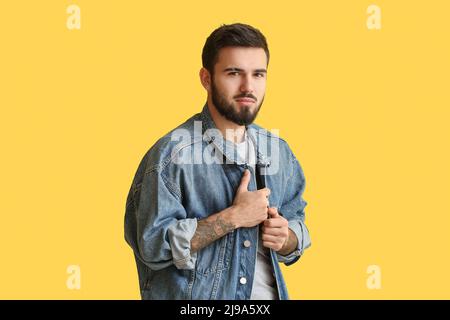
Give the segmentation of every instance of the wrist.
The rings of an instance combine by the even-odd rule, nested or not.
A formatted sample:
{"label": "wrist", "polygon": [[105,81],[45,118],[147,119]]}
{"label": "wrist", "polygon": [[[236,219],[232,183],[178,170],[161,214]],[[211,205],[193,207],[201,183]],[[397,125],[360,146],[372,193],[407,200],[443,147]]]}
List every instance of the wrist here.
{"label": "wrist", "polygon": [[288,235],[282,247],[278,252],[280,254],[285,256],[288,255],[294,251],[297,245],[297,241],[294,241],[292,237],[295,237],[295,240],[296,240],[296,237],[294,233],[291,229],[288,229]]}
{"label": "wrist", "polygon": [[227,222],[233,226],[233,229],[236,229],[240,227],[238,219],[238,213],[237,215],[238,210],[236,206],[234,205],[231,206],[227,208],[222,211],[223,215],[223,217]]}

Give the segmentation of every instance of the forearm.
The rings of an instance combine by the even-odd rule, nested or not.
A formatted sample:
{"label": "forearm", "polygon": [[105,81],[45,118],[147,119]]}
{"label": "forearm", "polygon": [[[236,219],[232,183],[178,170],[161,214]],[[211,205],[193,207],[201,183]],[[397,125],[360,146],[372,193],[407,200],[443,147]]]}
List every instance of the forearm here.
{"label": "forearm", "polygon": [[290,229],[288,229],[288,236],[287,240],[283,246],[278,252],[279,254],[283,255],[287,255],[291,253],[297,248],[298,244],[298,240],[296,234]]}
{"label": "forearm", "polygon": [[237,225],[234,220],[234,207],[229,207],[218,213],[210,215],[209,217],[197,221],[197,227],[194,235],[191,240],[191,254],[205,247],[237,228]]}

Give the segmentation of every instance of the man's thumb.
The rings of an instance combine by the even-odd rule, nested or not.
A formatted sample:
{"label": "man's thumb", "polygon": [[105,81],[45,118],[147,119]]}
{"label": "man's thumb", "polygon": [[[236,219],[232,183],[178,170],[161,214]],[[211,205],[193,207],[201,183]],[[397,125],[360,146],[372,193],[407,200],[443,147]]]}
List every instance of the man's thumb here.
{"label": "man's thumb", "polygon": [[248,185],[250,181],[250,175],[251,175],[249,170],[247,168],[244,172],[242,179],[237,191],[238,193],[246,191],[248,191]]}
{"label": "man's thumb", "polygon": [[276,207],[270,207],[269,209],[268,207],[268,211],[269,215],[273,218],[276,218],[278,215],[279,217],[279,215],[278,211]]}

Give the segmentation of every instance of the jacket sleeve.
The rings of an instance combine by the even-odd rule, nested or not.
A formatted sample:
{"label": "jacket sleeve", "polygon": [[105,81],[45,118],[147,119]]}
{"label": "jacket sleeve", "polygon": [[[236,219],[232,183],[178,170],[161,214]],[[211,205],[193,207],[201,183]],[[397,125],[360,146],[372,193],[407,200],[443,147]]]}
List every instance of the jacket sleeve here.
{"label": "jacket sleeve", "polygon": [[153,270],[160,270],[173,264],[179,269],[194,269],[197,253],[190,254],[190,242],[197,228],[197,218],[187,218],[187,214],[181,202],[179,188],[168,181],[161,170],[155,169],[144,173],[140,181],[135,178],[127,199],[125,218],[125,239],[132,248],[137,258]]}
{"label": "jacket sleeve", "polygon": [[293,252],[285,256],[277,254],[278,260],[286,265],[290,265],[296,262],[300,258],[306,248],[307,249],[311,244],[310,235],[307,227],[305,223],[305,209],[307,202],[303,199],[303,195],[305,187],[305,179],[303,171],[296,157],[290,151],[291,163],[291,174],[287,181],[285,194],[279,211],[288,221],[289,227],[295,234],[298,240],[298,246]]}

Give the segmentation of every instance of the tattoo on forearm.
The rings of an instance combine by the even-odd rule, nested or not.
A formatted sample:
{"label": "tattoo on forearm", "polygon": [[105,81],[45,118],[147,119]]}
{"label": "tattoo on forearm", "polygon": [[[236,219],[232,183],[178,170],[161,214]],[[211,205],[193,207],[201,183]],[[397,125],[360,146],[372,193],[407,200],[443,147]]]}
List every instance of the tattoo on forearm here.
{"label": "tattoo on forearm", "polygon": [[197,221],[197,227],[196,231],[191,241],[191,252],[197,251],[203,248],[230,232],[234,230],[234,228],[232,224],[224,220],[218,213],[207,218]]}

